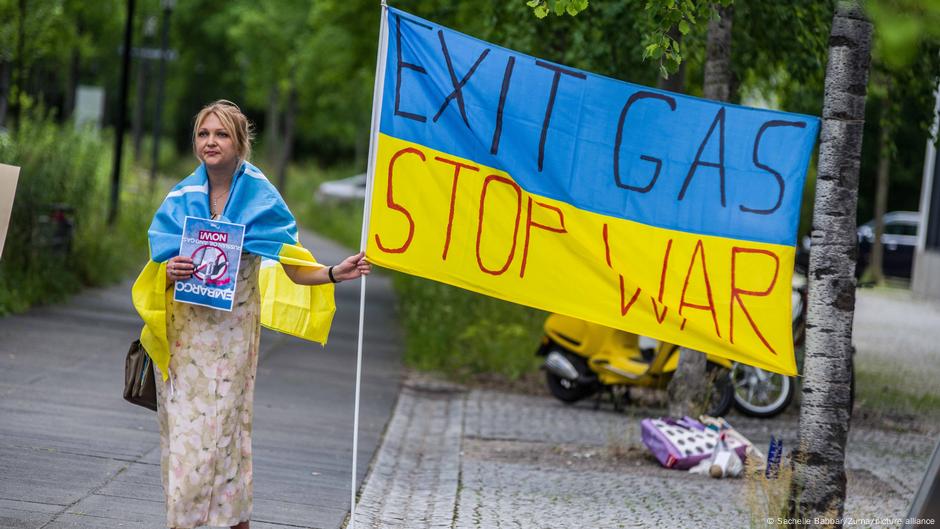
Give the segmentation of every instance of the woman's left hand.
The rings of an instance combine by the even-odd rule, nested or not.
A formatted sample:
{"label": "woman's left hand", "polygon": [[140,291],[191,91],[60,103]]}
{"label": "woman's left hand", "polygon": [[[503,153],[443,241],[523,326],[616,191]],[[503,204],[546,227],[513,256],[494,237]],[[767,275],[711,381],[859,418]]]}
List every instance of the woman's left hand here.
{"label": "woman's left hand", "polygon": [[372,266],[365,257],[364,251],[355,255],[349,256],[340,263],[334,266],[332,271],[334,279],[338,282],[347,280],[356,279],[362,276],[367,275],[371,272]]}

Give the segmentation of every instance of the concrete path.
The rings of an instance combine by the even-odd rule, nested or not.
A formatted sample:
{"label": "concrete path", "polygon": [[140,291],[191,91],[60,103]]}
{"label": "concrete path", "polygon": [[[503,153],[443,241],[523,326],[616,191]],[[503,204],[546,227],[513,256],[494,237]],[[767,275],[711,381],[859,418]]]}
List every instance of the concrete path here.
{"label": "concrete path", "polygon": [[[631,407],[624,413],[592,409],[591,403],[564,405],[546,394],[533,396],[459,387],[415,375],[406,382],[357,510],[356,529],[491,528],[561,529],[641,527],[768,528],[783,524],[766,518],[768,512],[779,512],[787,492],[774,481],[711,478],[662,468],[641,442],[640,419],[664,414],[665,410]],[[846,453],[847,482],[846,527],[900,527],[938,439],[935,424],[911,430],[892,424],[852,423]],[[940,310],[884,298],[880,292],[859,291],[855,340],[861,355],[879,353],[894,358],[894,369],[915,372],[929,359],[935,369],[940,338]],[[771,435],[782,438],[787,452],[797,445],[798,409],[793,405],[785,414],[771,420],[751,419],[733,412],[728,420],[765,452]],[[900,323],[914,306],[917,318]]]}
{"label": "concrete path", "polygon": [[[65,529],[164,528],[163,496],[159,470],[159,439],[154,413],[122,401],[124,357],[131,340],[139,333],[140,322],[130,303],[130,281],[112,288],[87,291],[64,304],[35,309],[27,314],[0,319],[0,529]],[[336,287],[338,311],[327,347],[264,331],[255,400],[254,451],[254,529],[309,527],[340,528],[348,514],[352,443],[352,426],[359,292],[358,281]],[[375,274],[368,279],[363,387],[360,421],[359,480],[363,479],[389,418],[399,390],[401,341],[393,317],[393,298],[388,279]],[[303,240],[323,262],[333,263],[349,254],[340,247],[305,233]]]}
{"label": "concrete path", "polygon": [[[773,496],[785,497],[786,490],[765,489],[761,482],[743,479],[718,479],[662,468],[642,444],[639,424],[642,417],[662,415],[663,410],[630,409],[626,414],[594,409],[587,403],[570,407],[550,398],[506,393],[490,390],[442,390],[423,381],[408,381],[405,386],[357,510],[357,529],[469,529],[508,528],[543,529],[696,527],[711,528],[773,527],[764,517],[782,504]],[[848,491],[845,516],[856,520],[879,520],[875,522],[849,524],[858,527],[899,527],[921,478],[937,439],[933,435],[852,426],[847,451]],[[783,438],[788,450],[796,444],[797,416],[793,412],[772,421],[749,419],[732,413],[730,423],[765,451],[771,433]]]}

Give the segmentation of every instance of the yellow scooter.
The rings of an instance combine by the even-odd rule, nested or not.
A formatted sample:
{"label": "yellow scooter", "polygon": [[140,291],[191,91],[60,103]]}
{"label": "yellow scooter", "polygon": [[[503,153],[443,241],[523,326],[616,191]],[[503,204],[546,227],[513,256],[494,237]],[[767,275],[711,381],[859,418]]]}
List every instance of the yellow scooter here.
{"label": "yellow scooter", "polygon": [[[544,366],[548,388],[553,396],[566,403],[572,403],[596,395],[595,407],[599,406],[601,397],[606,394],[611,396],[616,411],[629,401],[629,386],[665,389],[677,367],[680,347],[676,345],[649,339],[624,331],[553,313],[544,323],[545,335],[537,354],[545,357]],[[731,361],[706,354],[708,374],[712,381],[707,414],[720,417],[730,409],[734,400],[734,388],[728,375],[733,366]]]}
{"label": "yellow scooter", "polygon": [[[542,343],[536,354],[545,357],[543,366],[549,391],[553,396],[566,403],[572,403],[596,395],[595,407],[599,406],[601,397],[608,395],[612,398],[615,409],[619,410],[629,399],[629,386],[665,389],[677,368],[680,346],[655,340],[624,331],[553,313],[545,321]],[[707,413],[713,416],[723,416],[732,405],[745,414],[756,417],[772,417],[784,411],[790,403],[795,392],[795,379],[711,355],[706,355],[707,375],[711,383]],[[794,342],[800,346],[805,335],[806,307],[806,284],[794,281],[792,302]]]}

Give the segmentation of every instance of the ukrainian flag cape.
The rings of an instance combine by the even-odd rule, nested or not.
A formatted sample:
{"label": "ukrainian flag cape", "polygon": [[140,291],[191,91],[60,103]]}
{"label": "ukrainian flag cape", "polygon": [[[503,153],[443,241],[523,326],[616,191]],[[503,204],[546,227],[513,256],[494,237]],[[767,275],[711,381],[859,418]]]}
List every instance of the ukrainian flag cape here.
{"label": "ukrainian flag cape", "polygon": [[[262,300],[261,324],[274,330],[325,344],[335,310],[333,285],[304,286],[293,283],[278,264],[321,267],[310,252],[299,244],[296,222],[279,193],[258,168],[244,161],[233,177],[229,198],[220,220],[246,225],[243,250],[263,257],[259,279]],[[166,283],[166,261],[179,254],[183,222],[186,216],[210,218],[208,178],[204,163],[170,191],[155,215],[149,230],[150,261],[141,272],[132,289],[133,302],[145,325],[141,334],[142,344],[166,381],[170,356],[166,328],[166,306],[173,296]]]}

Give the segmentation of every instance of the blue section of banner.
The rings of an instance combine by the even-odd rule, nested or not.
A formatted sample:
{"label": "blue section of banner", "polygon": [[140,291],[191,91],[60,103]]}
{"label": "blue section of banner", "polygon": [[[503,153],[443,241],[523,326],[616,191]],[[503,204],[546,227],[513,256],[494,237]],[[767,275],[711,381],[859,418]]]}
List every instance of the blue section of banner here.
{"label": "blue section of banner", "polygon": [[724,104],[619,81],[524,55],[468,36],[389,7],[388,40],[380,132],[506,171],[528,192],[567,202],[581,209],[674,230],[775,244],[794,245],[805,175],[820,123],[817,117]]}

